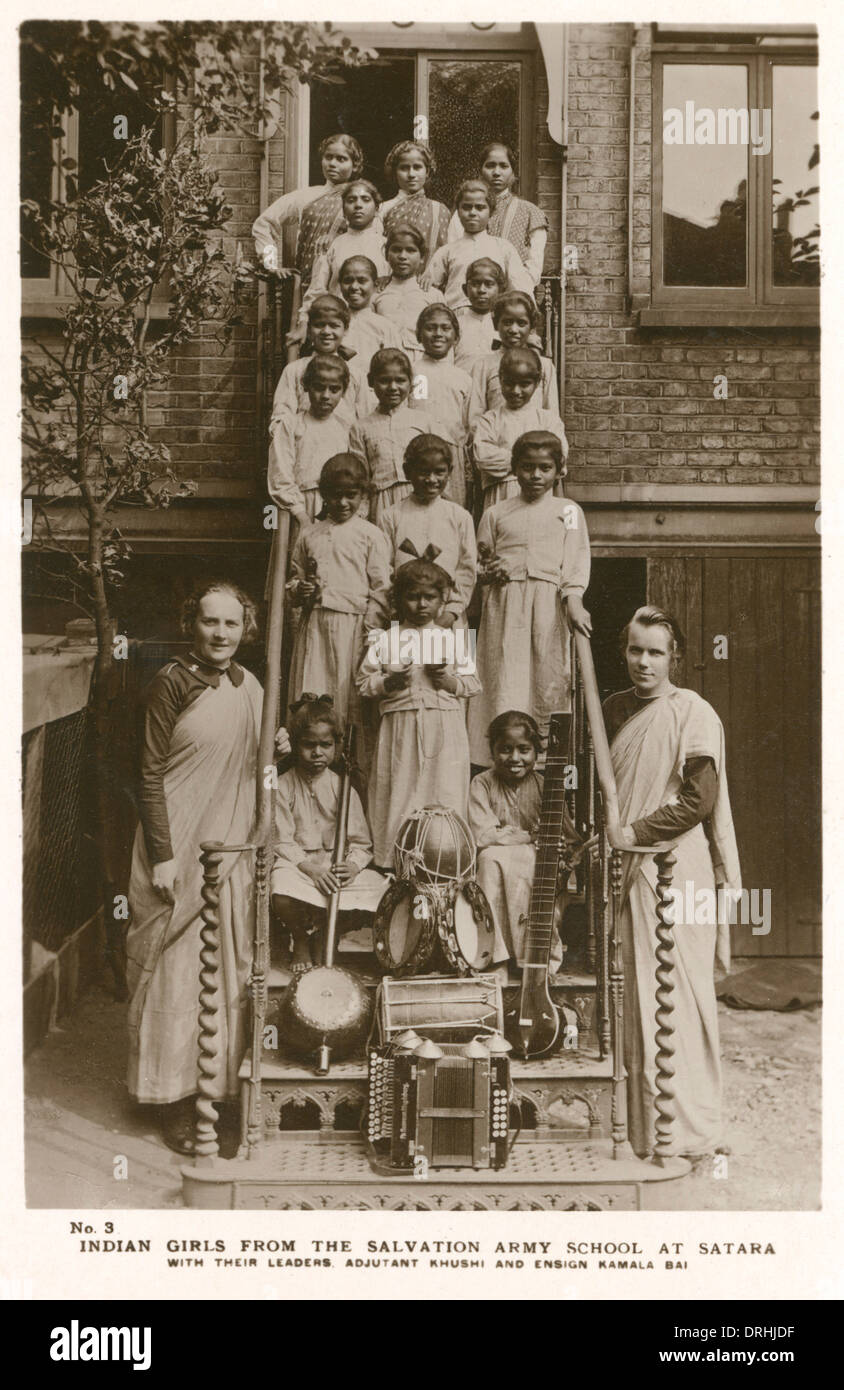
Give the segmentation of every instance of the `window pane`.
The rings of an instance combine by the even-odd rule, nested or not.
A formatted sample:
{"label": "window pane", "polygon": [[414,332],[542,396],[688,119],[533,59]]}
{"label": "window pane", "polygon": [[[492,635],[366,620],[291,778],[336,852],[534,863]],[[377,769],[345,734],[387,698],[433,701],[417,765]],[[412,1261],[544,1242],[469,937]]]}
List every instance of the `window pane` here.
{"label": "window pane", "polygon": [[663,68],[663,213],[664,281],[665,285],[740,287],[747,285],[747,213],[748,141],[755,132],[748,111],[748,69],[742,65],[676,64]]}
{"label": "window pane", "polygon": [[471,59],[442,60],[434,59],[429,62],[428,108],[430,141],[439,166],[432,184],[432,196],[453,207],[455,191],[464,179],[478,175],[480,150],[489,140],[499,140],[519,152],[519,130],[521,64],[516,60],[486,61]]}
{"label": "window pane", "polygon": [[126,147],[126,141],[115,136],[115,119],[120,116],[126,116],[128,138],[135,138],[145,128],[154,128],[158,145],[162,142],[161,121],[143,93],[121,86],[120,90],[110,91],[106,88],[80,93],[78,108],[79,122],[78,182],[80,193],[88,192],[94,184],[105,176],[108,166],[112,167]]}
{"label": "window pane", "polygon": [[775,285],[802,285],[815,286],[819,284],[819,216],[817,68],[775,63],[773,67],[773,277]]}

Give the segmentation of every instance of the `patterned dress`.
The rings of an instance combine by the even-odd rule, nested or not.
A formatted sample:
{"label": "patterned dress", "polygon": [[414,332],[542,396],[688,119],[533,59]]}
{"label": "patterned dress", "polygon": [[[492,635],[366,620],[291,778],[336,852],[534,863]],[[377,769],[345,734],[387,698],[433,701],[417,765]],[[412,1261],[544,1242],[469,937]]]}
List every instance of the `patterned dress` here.
{"label": "patterned dress", "polygon": [[407,223],[415,227],[425,239],[426,249],[422,263],[423,270],[433,255],[447,240],[449,220],[449,210],[442,204],[429,198],[421,191],[411,195],[401,192],[394,198],[382,204],[381,213],[385,233],[389,232],[394,224]]}

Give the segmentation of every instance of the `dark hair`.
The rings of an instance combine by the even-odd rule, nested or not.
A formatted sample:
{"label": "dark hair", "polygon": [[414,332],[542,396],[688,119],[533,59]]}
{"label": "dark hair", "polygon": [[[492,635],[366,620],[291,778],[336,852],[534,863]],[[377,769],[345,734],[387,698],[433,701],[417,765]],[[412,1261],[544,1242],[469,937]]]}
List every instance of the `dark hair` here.
{"label": "dark hair", "polygon": [[426,306],[419,314],[416,325],[416,333],[418,338],[421,329],[435,312],[442,312],[446,314],[455,330],[458,340],[460,336],[459,320],[453,310],[446,303],[433,303]]}
{"label": "dark hair", "polygon": [[385,249],[387,252],[398,236],[407,236],[411,238],[421,255],[425,254],[427,247],[426,241],[419,229],[408,222],[398,222],[391,225],[385,237]]}
{"label": "dark hair", "polygon": [[441,593],[444,600],[448,598],[453,588],[453,581],[450,575],[440,566],[433,562],[417,559],[399,567],[394,576],[392,592],[394,608],[400,613],[402,600],[407,590],[415,584],[429,584]]}
{"label": "dark hair", "polygon": [[486,199],[491,212],[495,211],[496,201],[495,194],[487,183],[481,179],[466,179],[460,185],[455,196],[455,210],[457,210],[463,196],[468,193],[482,193]]}
{"label": "dark hair", "polygon": [[559,437],[549,431],[536,430],[526,432],[517,438],[513,445],[511,455],[511,466],[514,471],[518,464],[529,450],[540,449],[546,451],[553,456],[558,474],[563,467],[563,450],[562,443]]}
{"label": "dark hair", "polygon": [[358,142],[351,136],[343,133],[339,133],[327,137],[320,143],[318,152],[321,160],[330,145],[338,143],[342,145],[353,161],[353,176],[359,174],[364,165],[364,157],[362,149]]}
{"label": "dark hair", "polygon": [[381,195],[376,186],[370,181],[364,178],[356,178],[349,181],[345,186],[343,190],[342,198],[343,202],[354,187],[363,187],[370,193],[377,209],[382,201]]}
{"label": "dark hair", "polygon": [[634,622],[647,627],[660,626],[668,631],[672,639],[673,649],[671,655],[673,664],[681,657],[685,648],[685,639],[677,620],[657,605],[645,605],[638,608],[620,634],[621,654],[625,656],[631,627]]}
{"label": "dark hair", "polygon": [[331,728],[336,742],[342,740],[344,732],[343,721],[333,706],[332,697],[328,695],[318,696],[307,691],[296,701],[291,704],[287,728],[294,753],[300,741],[310,729],[324,723]]}
{"label": "dark hair", "polygon": [[319,295],[312,301],[308,310],[308,318],[309,324],[313,324],[320,320],[323,316],[327,317],[332,314],[343,320],[344,324],[348,326],[350,319],[350,312],[348,304],[342,299],[335,295],[326,293]]}
{"label": "dark hair", "polygon": [[405,476],[409,477],[414,468],[421,463],[425,456],[429,454],[438,454],[447,462],[450,472],[453,464],[452,446],[443,438],[432,433],[426,433],[414,437],[407,446],[404,453],[403,466]]}
{"label": "dark hair", "polygon": [[368,380],[371,384],[380,367],[399,366],[406,372],[409,380],[413,382],[413,370],[409,359],[405,353],[399,349],[393,348],[381,348],[372,355],[368,373]]}
{"label": "dark hair", "polygon": [[511,309],[517,306],[525,309],[528,315],[530,327],[535,327],[537,320],[537,311],[535,302],[526,292],[511,290],[498,296],[492,308],[492,316],[494,325],[498,327],[502,315],[507,309]]}
{"label": "dark hair", "polygon": [[419,152],[426,166],[429,178],[436,170],[436,162],[432,152],[424,142],[413,140],[403,140],[394,145],[386,157],[384,167],[385,177],[395,180],[395,171],[399,161],[406,154],[414,150]]}
{"label": "dark hair", "polygon": [[344,260],[340,267],[338,275],[338,281],[342,284],[343,275],[347,268],[356,262],[366,265],[368,268],[373,282],[378,281],[378,270],[375,264],[370,258],[363,255],[355,255]]}
{"label": "dark hair", "polygon": [[230,581],[222,579],[212,579],[198,584],[184,602],[181,611],[181,628],[184,633],[192,633],[195,627],[201,601],[210,594],[219,592],[228,593],[240,603],[243,610],[243,629],[242,642],[249,642],[257,636],[258,628],[256,605],[240,587]]}
{"label": "dark hair", "polygon": [[484,145],[480,153],[479,162],[479,167],[483,166],[493,149],[500,148],[504,150],[515,176],[518,177],[518,167],[515,154],[512,148],[503,140],[491,140]]}
{"label": "dark hair", "polygon": [[542,377],[542,365],[539,353],[533,347],[524,346],[506,349],[502,354],[499,365],[499,379],[508,373],[508,369],[520,364],[530,365],[539,381]]}
{"label": "dark hair", "polygon": [[316,377],[327,371],[339,374],[343,383],[344,392],[348,386],[350,379],[349,367],[343,358],[334,354],[323,354],[310,357],[301,380],[304,388],[307,392],[315,382]]}
{"label": "dark hair", "polygon": [[323,497],[334,488],[353,485],[361,489],[365,493],[369,491],[370,480],[367,466],[360,456],[349,453],[340,453],[331,457],[323,464],[319,478],[319,491]]}
{"label": "dark hair", "polygon": [[494,752],[496,743],[500,741],[509,729],[520,728],[524,731],[526,738],[533,746],[537,752],[541,752],[543,745],[543,740],[537,723],[533,717],[523,711],[510,709],[500,714],[491,722],[487,731],[487,737],[491,752]]}
{"label": "dark hair", "polygon": [[496,261],[486,257],[482,257],[470,263],[465,273],[466,283],[470,281],[475,273],[490,273],[502,288],[507,284],[507,278],[503,269]]}

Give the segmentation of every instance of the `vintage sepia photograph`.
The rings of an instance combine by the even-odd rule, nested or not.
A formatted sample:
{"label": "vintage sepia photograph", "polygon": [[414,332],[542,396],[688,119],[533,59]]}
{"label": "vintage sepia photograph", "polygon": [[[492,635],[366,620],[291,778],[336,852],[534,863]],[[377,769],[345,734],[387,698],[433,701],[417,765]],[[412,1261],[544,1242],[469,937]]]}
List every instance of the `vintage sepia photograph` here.
{"label": "vintage sepia photograph", "polygon": [[452,1213],[821,1211],[820,163],[817,29],[801,23],[227,19],[144,21],[29,18],[19,26],[23,730],[21,734],[25,1183],[30,1210],[372,1212]]}

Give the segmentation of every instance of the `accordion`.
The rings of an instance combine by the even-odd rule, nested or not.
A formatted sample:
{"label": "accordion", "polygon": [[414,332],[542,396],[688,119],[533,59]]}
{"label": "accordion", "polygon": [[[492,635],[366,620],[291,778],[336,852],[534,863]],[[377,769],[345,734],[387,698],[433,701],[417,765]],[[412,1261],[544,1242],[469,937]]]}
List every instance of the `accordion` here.
{"label": "accordion", "polygon": [[435,1044],[428,1042],[419,1053],[396,1052],[390,1047],[372,1049],[369,1055],[369,1101],[367,1125],[371,1161],[379,1172],[411,1171],[423,1177],[428,1168],[502,1168],[508,1154],[510,1079],[507,1055],[494,1055],[478,1044]]}

